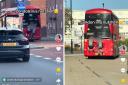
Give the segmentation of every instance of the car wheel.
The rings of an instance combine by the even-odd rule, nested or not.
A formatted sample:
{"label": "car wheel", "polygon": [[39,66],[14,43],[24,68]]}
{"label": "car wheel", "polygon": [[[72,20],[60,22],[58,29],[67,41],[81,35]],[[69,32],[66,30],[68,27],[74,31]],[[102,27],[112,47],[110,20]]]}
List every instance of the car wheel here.
{"label": "car wheel", "polygon": [[26,56],[24,57],[23,58],[23,62],[29,62],[30,56]]}

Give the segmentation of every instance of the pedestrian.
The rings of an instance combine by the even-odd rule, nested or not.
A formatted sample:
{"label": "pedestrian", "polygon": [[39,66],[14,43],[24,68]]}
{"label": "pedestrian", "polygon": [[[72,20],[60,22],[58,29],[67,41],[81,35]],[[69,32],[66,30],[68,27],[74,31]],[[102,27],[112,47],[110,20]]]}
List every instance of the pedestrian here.
{"label": "pedestrian", "polygon": [[30,39],[32,39],[33,38],[35,33],[36,27],[37,26],[36,23],[32,22],[31,21],[28,27],[29,35]]}

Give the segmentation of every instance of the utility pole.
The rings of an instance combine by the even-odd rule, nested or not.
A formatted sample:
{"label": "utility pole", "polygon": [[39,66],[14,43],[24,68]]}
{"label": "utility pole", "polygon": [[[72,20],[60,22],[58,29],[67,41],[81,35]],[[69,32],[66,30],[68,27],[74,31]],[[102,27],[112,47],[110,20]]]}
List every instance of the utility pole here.
{"label": "utility pole", "polygon": [[[56,19],[55,25],[56,27],[56,35],[57,33],[57,14],[55,15]],[[55,9],[57,9],[57,1],[55,0]]]}
{"label": "utility pole", "polygon": [[1,11],[2,7],[1,6],[2,0],[0,0],[0,14],[1,16]]}
{"label": "utility pole", "polygon": [[72,32],[72,0],[70,0],[70,6],[71,16],[70,21],[71,19],[71,52],[73,55],[73,45]]}
{"label": "utility pole", "polygon": [[102,7],[104,8],[104,3],[102,3]]}

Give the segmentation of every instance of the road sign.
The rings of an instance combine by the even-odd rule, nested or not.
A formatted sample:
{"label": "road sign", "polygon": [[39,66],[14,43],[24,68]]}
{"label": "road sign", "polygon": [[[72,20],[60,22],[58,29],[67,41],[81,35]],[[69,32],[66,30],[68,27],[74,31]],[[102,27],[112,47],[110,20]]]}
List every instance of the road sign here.
{"label": "road sign", "polygon": [[20,17],[24,16],[24,13],[19,13],[19,16],[22,16]]}
{"label": "road sign", "polygon": [[25,9],[25,4],[22,2],[18,2],[17,9],[20,10],[25,10],[26,8]]}
{"label": "road sign", "polygon": [[22,2],[24,0],[18,0],[18,2]]}

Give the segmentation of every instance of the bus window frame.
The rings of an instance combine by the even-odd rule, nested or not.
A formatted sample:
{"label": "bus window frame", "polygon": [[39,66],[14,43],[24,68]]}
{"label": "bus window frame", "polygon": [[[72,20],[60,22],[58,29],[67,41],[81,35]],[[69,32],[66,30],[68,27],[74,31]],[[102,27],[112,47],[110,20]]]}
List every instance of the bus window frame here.
{"label": "bus window frame", "polygon": [[[113,25],[114,24],[119,24],[118,21],[117,15],[116,17],[112,12],[111,17]],[[119,35],[115,32],[118,32],[116,31],[120,29],[114,29],[116,28],[113,29],[114,31],[112,35],[112,39],[115,40],[117,40],[117,35]]]}

